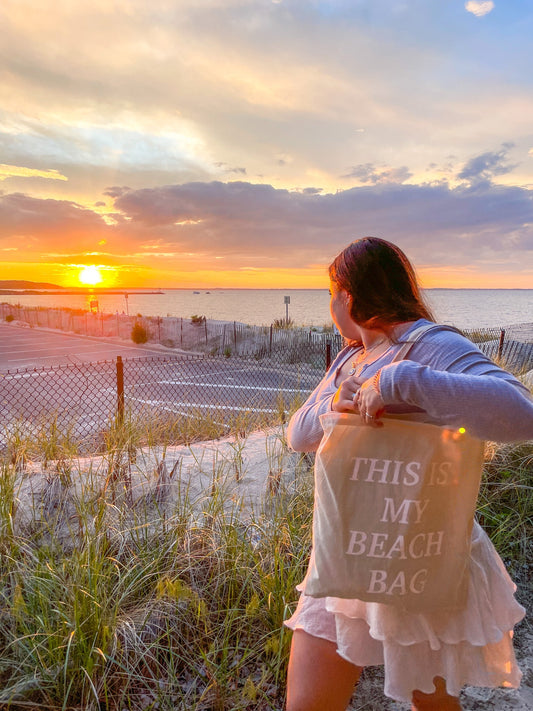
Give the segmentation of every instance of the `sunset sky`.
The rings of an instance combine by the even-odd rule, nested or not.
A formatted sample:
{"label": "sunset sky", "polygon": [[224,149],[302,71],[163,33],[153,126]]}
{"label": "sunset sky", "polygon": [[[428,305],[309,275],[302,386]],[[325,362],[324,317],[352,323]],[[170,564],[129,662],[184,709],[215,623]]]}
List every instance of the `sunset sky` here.
{"label": "sunset sky", "polygon": [[157,287],[325,287],[327,263],[350,241],[370,233],[398,243],[413,260],[426,287],[533,287],[533,2],[526,0],[156,0],[1,0],[0,15],[0,279],[25,279],[75,286],[84,267],[96,265],[104,286]]}

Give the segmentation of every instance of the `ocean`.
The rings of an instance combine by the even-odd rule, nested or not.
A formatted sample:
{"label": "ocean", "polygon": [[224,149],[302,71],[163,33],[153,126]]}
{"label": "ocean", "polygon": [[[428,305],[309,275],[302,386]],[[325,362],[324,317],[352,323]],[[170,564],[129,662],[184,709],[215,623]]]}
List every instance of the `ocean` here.
{"label": "ocean", "polygon": [[[127,299],[123,294],[78,294],[0,295],[0,301],[25,306],[76,308],[89,309],[89,301],[97,298],[99,310],[108,313],[124,312],[146,316],[169,316],[189,318],[193,315],[202,315],[210,319],[235,321],[253,325],[269,325],[276,319],[283,319],[287,314],[299,326],[321,326],[332,322],[329,313],[329,295],[327,289],[271,289],[215,289],[211,290],[167,289],[157,293],[143,293],[137,290],[128,291]],[[466,329],[500,327],[533,322],[533,289],[427,289],[424,293],[438,321]],[[285,303],[287,296],[290,303]]]}

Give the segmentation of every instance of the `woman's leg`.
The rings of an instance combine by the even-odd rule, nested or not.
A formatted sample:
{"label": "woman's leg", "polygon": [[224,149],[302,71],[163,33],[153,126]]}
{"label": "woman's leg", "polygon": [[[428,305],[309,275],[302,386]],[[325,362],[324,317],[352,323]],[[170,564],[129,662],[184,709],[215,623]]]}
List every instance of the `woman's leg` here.
{"label": "woman's leg", "polygon": [[337,654],[335,643],[311,635],[302,630],[294,630],[288,669],[286,711],[345,711],[353,694],[362,669],[348,662]]}
{"label": "woman's leg", "polygon": [[445,681],[442,677],[436,677],[433,679],[436,689],[434,693],[426,694],[418,690],[414,691],[412,697],[412,711],[463,711],[458,697],[452,696],[447,693]]}

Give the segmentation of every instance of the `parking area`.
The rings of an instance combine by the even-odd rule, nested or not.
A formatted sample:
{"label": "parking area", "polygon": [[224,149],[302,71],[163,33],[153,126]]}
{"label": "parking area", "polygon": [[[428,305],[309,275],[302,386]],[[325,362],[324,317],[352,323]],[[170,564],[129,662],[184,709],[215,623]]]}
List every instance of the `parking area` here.
{"label": "parking area", "polygon": [[166,352],[166,349],[149,347],[125,342],[68,334],[35,328],[0,323],[0,372],[22,369],[101,361],[106,360],[114,360],[119,354],[124,358],[160,355]]}
{"label": "parking area", "polygon": [[[77,440],[94,440],[116,414],[120,402],[127,412],[149,422],[163,415],[175,419],[206,419],[224,428],[243,417],[251,421],[277,420],[294,402],[304,400],[321,378],[323,370],[299,358],[288,361],[281,352],[274,358],[230,358],[172,351],[24,328],[0,324],[0,449],[18,422],[37,423],[40,428],[48,421]],[[117,364],[117,355],[123,360]]]}

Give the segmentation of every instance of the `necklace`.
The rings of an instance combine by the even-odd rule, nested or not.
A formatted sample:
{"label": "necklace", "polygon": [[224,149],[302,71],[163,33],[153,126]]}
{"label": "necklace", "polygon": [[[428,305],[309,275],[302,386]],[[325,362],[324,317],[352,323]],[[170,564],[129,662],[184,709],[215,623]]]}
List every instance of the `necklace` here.
{"label": "necklace", "polygon": [[354,360],[352,360],[350,370],[348,371],[348,375],[351,376],[355,374],[358,368],[366,357],[380,346],[389,341],[388,337],[383,338],[369,348],[364,348]]}

